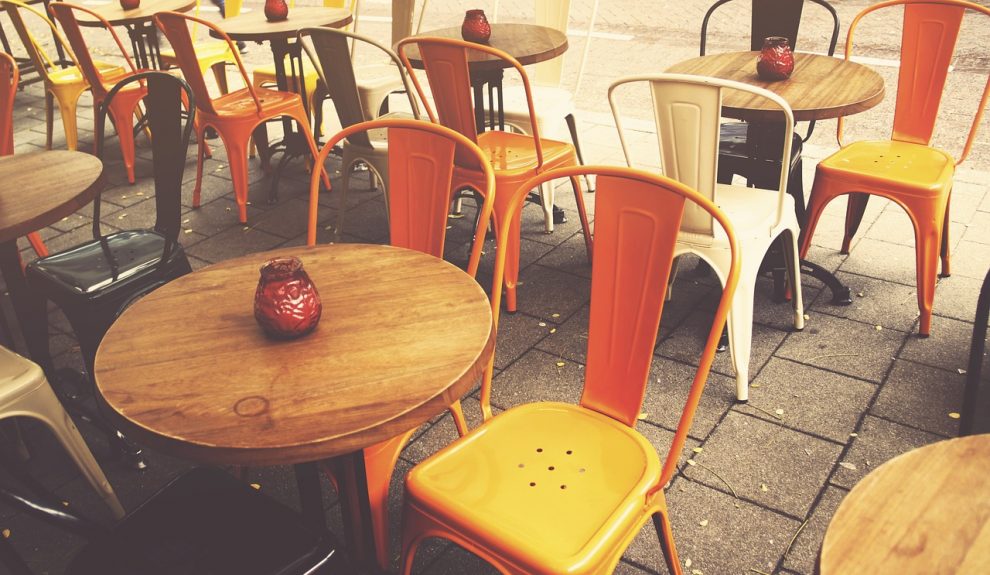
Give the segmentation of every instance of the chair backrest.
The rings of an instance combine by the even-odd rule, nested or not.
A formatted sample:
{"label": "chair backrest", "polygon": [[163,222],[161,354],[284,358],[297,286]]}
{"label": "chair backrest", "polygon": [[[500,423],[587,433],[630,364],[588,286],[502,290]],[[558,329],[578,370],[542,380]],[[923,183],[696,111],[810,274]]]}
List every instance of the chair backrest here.
{"label": "chair backrest", "polygon": [[[790,159],[793,129],[793,114],[788,104],[779,96],[765,89],[738,82],[701,76],[674,74],[662,74],[650,76],[636,76],[619,79],[610,86],[608,96],[622,146],[628,165],[632,167],[632,158],[625,139],[615,92],[619,87],[631,84],[646,85],[649,89],[654,107],[657,134],[660,148],[662,173],[686,185],[717,204],[717,182],[719,135],[722,99],[724,90],[739,90],[765,98],[780,108],[784,126],[781,162],[786,166]],[[688,209],[682,223],[682,231],[710,237],[714,232],[713,221],[708,211],[699,209]],[[779,193],[776,217],[773,226],[778,225],[782,217],[789,170],[780,170]]]}
{"label": "chair backrest", "polygon": [[988,318],[990,320],[990,270],[987,271],[978,299],[966,378],[966,383],[960,421],[960,436],[990,433],[990,358],[987,353]]}
{"label": "chair backrest", "polygon": [[50,3],[49,9],[64,31],[75,58],[76,63],[81,69],[83,76],[90,85],[95,100],[100,101],[105,98],[111,86],[107,83],[92,57],[91,49],[87,45],[76,17],[75,12],[81,12],[100,22],[104,28],[110,33],[127,65],[133,74],[137,70],[112,25],[104,18],[89,8],[65,2],[60,1]]}
{"label": "chair backrest", "polygon": [[[772,36],[778,36],[787,38],[792,49],[796,50],[798,34],[805,0],[751,0],[752,7],[751,16],[751,39],[750,50],[756,51],[761,49],[765,38]],[[833,26],[827,55],[833,55],[839,32],[839,18],[834,8],[824,0],[806,0],[826,9],[832,18]],[[705,55],[710,18],[717,9],[736,0],[719,0],[710,7],[703,18],[700,43],[700,55]]]}
{"label": "chair backrest", "polygon": [[[492,47],[456,39],[433,37],[411,37],[398,42],[397,51],[415,86],[420,99],[427,111],[431,121],[440,123],[464,135],[476,144],[478,134],[475,120],[474,107],[484,103],[473,101],[469,61],[501,59],[518,72],[525,90],[530,118],[530,133],[533,137],[537,158],[537,170],[543,165],[543,154],[529,79],[521,64],[509,54]],[[409,60],[408,50],[409,46],[415,46],[425,69],[432,95],[437,108],[436,113],[430,104]],[[477,170],[471,156],[459,147],[457,154],[457,165]]]}
{"label": "chair backrest", "polygon": [[[354,68],[349,55],[348,43],[349,39],[371,45],[386,54],[396,66],[396,73],[400,75],[414,116],[419,119],[419,109],[405,73],[405,69],[398,57],[393,51],[369,38],[353,33],[329,28],[318,27],[299,30],[298,38],[333,101],[341,127],[345,128],[372,118],[374,114],[362,109]],[[365,147],[371,147],[367,132],[360,131],[353,134],[349,139],[352,143]],[[312,42],[305,41],[308,37]]]}
{"label": "chair backrest", "polygon": [[0,51],[0,156],[5,156],[13,154],[13,110],[15,97],[19,80],[19,72],[16,62],[11,55]]}
{"label": "chair backrest", "polygon": [[[473,155],[485,174],[485,189],[479,190],[484,196],[466,271],[474,277],[480,260],[485,234],[494,204],[495,183],[494,174],[483,153],[475,144],[459,133],[440,125],[411,119],[385,118],[351,125],[333,136],[323,147],[315,164],[321,167],[335,145],[359,131],[388,129],[389,202],[390,241],[392,245],[416,250],[443,258],[447,224],[447,216],[454,191],[451,186],[456,148],[464,148],[466,154]],[[315,177],[311,179],[307,245],[315,245],[319,206],[320,172],[314,169]]]}
{"label": "chair backrest", "polygon": [[[582,406],[609,416],[629,426],[635,426],[642,406],[681,220],[689,205],[706,212],[725,230],[731,253],[731,265],[683,412],[664,466],[660,488],[672,477],[704,387],[738,279],[739,255],[734,234],[727,218],[713,202],[681,183],[669,178],[639,170],[609,166],[579,166],[547,171],[522,184],[511,199],[500,231],[498,251],[502,249],[511,222],[521,209],[528,191],[543,183],[559,178],[596,175],[595,251],[591,280],[591,301],[584,389],[580,402]],[[487,390],[482,389],[483,403],[488,396]],[[501,279],[502,270],[496,269],[496,279]],[[500,290],[492,294],[500,299]]]}
{"label": "chair backrest", "polygon": [[[154,229],[169,240],[165,245],[160,265],[164,266],[176,246],[181,225],[181,188],[188,146],[195,119],[195,97],[189,85],[182,79],[168,73],[156,71],[146,71],[126,78],[114,86],[98,109],[96,127],[97,156],[102,159],[106,118],[112,98],[130,84],[147,82],[148,94],[144,99],[151,134],[153,170],[155,187],[156,222]],[[95,238],[101,237],[100,226],[100,195],[96,196],[94,203],[93,229]],[[183,100],[187,101],[189,110],[184,122],[181,113]]]}
{"label": "chair backrest", "polygon": [[[979,19],[976,29],[986,30],[990,22],[982,20],[982,16],[990,16],[990,8],[962,0],[892,0],[871,5],[859,12],[850,25],[845,46],[845,59],[852,57],[855,32],[865,16],[879,10],[903,6],[903,21],[900,60],[893,125],[892,139],[925,145],[930,144],[944,89],[962,22],[967,13]],[[963,150],[956,163],[963,162],[972,147],[990,92],[990,73],[987,80]],[[837,133],[842,141],[843,119],[839,117]],[[987,56],[988,45],[981,45],[983,58]]]}
{"label": "chair backrest", "polygon": [[51,20],[42,12],[17,0],[0,0],[0,5],[5,9],[17,32],[34,67],[45,82],[49,82],[49,70],[57,66],[47,53],[43,46],[31,32],[29,27],[24,18],[22,11],[31,14],[41,20],[51,33],[54,40],[57,44],[61,45],[71,60],[76,63],[75,56],[60,32]]}
{"label": "chair backrest", "polygon": [[[567,31],[571,0],[534,0],[535,18],[536,24],[558,30],[566,35]],[[556,86],[560,84],[563,70],[564,55],[532,65],[534,82],[539,85]]]}

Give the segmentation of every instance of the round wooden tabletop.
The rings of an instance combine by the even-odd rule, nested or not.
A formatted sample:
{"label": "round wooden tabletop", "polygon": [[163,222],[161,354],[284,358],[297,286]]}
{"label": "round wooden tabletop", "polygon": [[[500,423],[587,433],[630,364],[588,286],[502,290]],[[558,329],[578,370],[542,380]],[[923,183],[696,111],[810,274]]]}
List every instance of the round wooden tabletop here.
{"label": "round wooden tabletop", "polygon": [[990,566],[990,435],[977,435],[943,441],[905,453],[885,463],[870,473],[856,485],[841,503],[826,532],[821,553],[821,574],[874,573],[985,574]]}
{"label": "round wooden tabletop", "polygon": [[[95,380],[111,418],[134,439],[177,456],[202,462],[247,465],[302,463],[350,453],[414,428],[443,411],[479,380],[495,348],[492,318],[488,297],[474,279],[451,264],[420,252],[379,245],[337,244],[248,255],[211,266],[174,280],[134,304],[115,322],[102,341],[95,359]],[[253,299],[261,265],[275,256],[298,255],[324,301],[322,319],[314,332],[295,341],[278,341],[267,338],[253,317]]]}
{"label": "round wooden tabletop", "polygon": [[[782,81],[768,82],[759,78],[756,71],[756,62],[759,52],[735,52],[708,55],[687,60],[668,68],[666,72],[708,76],[742,82],[767,89],[783,97],[791,106],[796,122],[840,117],[868,110],[882,101],[885,91],[882,78],[872,68],[853,62],[828,56],[798,52],[794,54],[795,66],[790,78]],[[780,117],[775,104],[757,96],[727,89],[723,96],[723,115],[749,121],[779,121]]]}
{"label": "round wooden tabletop", "polygon": [[76,211],[92,201],[102,186],[103,164],[97,157],[81,152],[60,150],[22,153],[0,158],[0,215],[0,242],[7,242],[54,223]]}
{"label": "round wooden tabletop", "polygon": [[352,14],[349,10],[341,8],[311,7],[294,7],[289,9],[288,19],[270,23],[266,18],[263,10],[257,10],[228,19],[218,21],[216,25],[232,39],[238,41],[253,41],[258,42],[295,37],[300,29],[308,27],[321,27],[340,28],[352,23]]}
{"label": "round wooden tabletop", "polygon": [[[108,21],[113,25],[131,25],[150,21],[156,13],[166,11],[185,12],[193,8],[196,4],[196,0],[142,0],[138,8],[131,10],[124,10],[116,0],[109,1],[109,3],[87,7],[95,12]],[[80,12],[77,13],[79,24],[83,26],[101,26],[102,24],[87,14]]]}
{"label": "round wooden tabletop", "polygon": [[[487,45],[508,53],[515,58],[524,66],[552,59],[564,53],[569,48],[566,34],[552,28],[537,25],[513,23],[491,23],[492,33]],[[473,69],[488,70],[507,68],[508,63],[489,54],[478,51],[469,51],[468,57]],[[419,34],[420,37],[436,37],[462,39],[460,26],[429,31]],[[413,67],[422,69],[422,62],[417,45],[412,44],[406,48],[406,53]]]}

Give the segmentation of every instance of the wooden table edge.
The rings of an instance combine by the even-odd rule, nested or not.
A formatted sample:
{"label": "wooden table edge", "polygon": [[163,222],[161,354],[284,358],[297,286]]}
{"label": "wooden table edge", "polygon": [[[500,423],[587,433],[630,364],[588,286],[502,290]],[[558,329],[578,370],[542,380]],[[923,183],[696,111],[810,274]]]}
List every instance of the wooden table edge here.
{"label": "wooden table edge", "polygon": [[[569,40],[566,34],[550,27],[533,24],[507,22],[500,25],[509,24],[546,28],[562,35],[564,40],[558,47],[546,53],[541,54],[542,58],[535,61],[529,61],[531,58],[516,58],[523,67],[551,60],[566,53],[569,48]],[[500,60],[486,60],[482,61],[470,62],[471,67],[477,70],[489,71],[508,68],[512,65],[503,65]],[[446,38],[454,36],[437,36],[436,32],[452,30],[460,30],[460,27],[447,27],[417,34],[410,37],[437,37]],[[424,69],[423,62],[417,51],[416,56],[408,55],[410,65],[415,69]],[[494,23],[492,28],[496,30],[500,23]],[[480,45],[491,47],[488,43]],[[395,44],[391,47],[395,51]]]}
{"label": "wooden table edge", "polygon": [[[294,38],[297,36],[299,30],[310,27],[343,28],[353,22],[353,14],[349,12],[346,17],[329,24],[308,24],[300,26],[293,30],[289,30],[282,32],[230,32],[224,29],[224,22],[235,22],[239,16],[225,21],[223,20],[217,23],[222,32],[235,41],[250,41],[259,43],[272,40],[278,40]],[[329,10],[344,10],[342,9],[320,6],[308,6],[307,8],[315,8]],[[214,30],[210,29],[208,34],[213,38],[219,39],[221,38]],[[294,8],[298,10],[305,7]],[[290,8],[290,17],[292,12]]]}
{"label": "wooden table edge", "polygon": [[[151,21],[157,13],[157,11],[146,16],[142,16],[139,18],[122,18],[108,19],[105,15],[101,14],[111,25],[118,26],[123,26]],[[82,13],[81,17],[77,18],[78,25],[85,27],[100,27],[104,24],[100,21],[91,19],[89,14]],[[196,6],[198,0],[190,0],[187,4],[180,7],[177,7],[169,11],[187,12]],[[108,4],[93,6],[85,6],[100,14],[100,8],[108,5]],[[109,3],[113,5],[113,0]]]}

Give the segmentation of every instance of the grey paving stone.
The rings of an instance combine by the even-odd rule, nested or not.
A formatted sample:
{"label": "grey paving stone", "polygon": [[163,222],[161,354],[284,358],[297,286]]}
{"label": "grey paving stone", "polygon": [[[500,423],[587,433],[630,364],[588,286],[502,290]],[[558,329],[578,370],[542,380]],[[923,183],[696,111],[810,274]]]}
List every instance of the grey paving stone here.
{"label": "grey paving stone", "polygon": [[[413,437],[410,443],[402,453],[402,458],[413,464],[418,463],[454,441],[459,437],[451,415],[447,413],[437,420],[421,427]],[[468,397],[462,400],[462,407],[470,429],[474,429],[482,423],[480,403],[477,399]],[[496,413],[501,410],[493,409]]]}
{"label": "grey paving stone", "polygon": [[990,251],[984,243],[965,241],[960,242],[957,248],[951,255],[951,274],[982,280],[990,268]]}
{"label": "grey paving stone", "polygon": [[[691,384],[698,369],[689,365],[655,356],[651,369],[642,409],[645,420],[672,430],[676,429],[685,405]],[[733,404],[735,387],[734,379],[714,373],[710,373],[695,415],[689,436],[699,438],[707,437]]]}
{"label": "grey paving stone", "polygon": [[292,238],[307,232],[308,227],[309,207],[307,200],[299,199],[284,200],[279,205],[265,212],[255,219],[249,219],[253,228],[284,238]]}
{"label": "grey paving stone", "polygon": [[969,278],[957,275],[947,278],[941,278],[938,282],[935,293],[935,300],[933,306],[933,315],[939,315],[967,321],[974,321],[977,299],[983,279]]}
{"label": "grey paving stone", "polygon": [[915,264],[916,258],[914,246],[907,246],[869,238],[864,238],[857,245],[855,250],[851,250],[848,257],[841,267],[842,271],[889,281],[911,286],[916,284]]}
{"label": "grey paving stone", "polygon": [[[588,331],[590,306],[584,306],[559,325],[547,322],[560,321],[561,318],[550,318],[546,321],[542,320],[534,320],[528,316],[522,316],[527,318],[527,327],[531,330],[534,323],[542,333],[540,338],[535,347],[548,353],[576,362],[585,363],[588,341]],[[540,322],[546,323],[548,327],[538,327]],[[552,333],[547,333],[552,329],[557,329]]]}
{"label": "grey paving stone", "polygon": [[[515,405],[537,401],[558,401],[576,404],[579,400],[584,381],[584,366],[540,351],[532,350],[522,356],[517,362],[494,378],[492,396],[492,404],[504,409]],[[557,363],[565,364],[558,367]]]}
{"label": "grey paving stone", "polygon": [[[794,532],[799,528],[800,522],[691,481],[678,479],[665,491],[670,512],[675,545],[683,568],[689,561],[691,566],[685,569],[685,574],[697,570],[705,574],[752,575],[751,569],[773,572]],[[625,554],[625,559],[652,572],[667,574],[654,526],[649,522],[642,530]]]}
{"label": "grey paving stone", "polygon": [[[877,391],[877,387],[869,383],[784,359],[772,358],[751,385],[749,403],[735,407],[740,411],[774,423],[840,442],[845,442],[849,433],[854,430],[862,414]],[[784,414],[777,414],[777,409],[782,409]]]}
{"label": "grey paving stone", "polygon": [[529,267],[520,274],[520,283],[517,287],[517,306],[518,310],[537,317],[548,317],[555,313],[565,316],[571,315],[590,300],[590,281],[538,265]]}
{"label": "grey paving stone", "polygon": [[[501,369],[506,367],[520,357],[527,350],[537,345],[539,349],[576,361],[583,361],[583,353],[581,358],[576,358],[572,354],[562,353],[554,346],[543,346],[541,340],[545,341],[561,336],[566,337],[571,331],[565,331],[563,326],[558,327],[553,323],[521,313],[512,314],[502,313],[499,321],[495,359],[495,366]],[[553,329],[557,330],[552,334],[548,333]]]}
{"label": "grey paving stone", "polygon": [[739,497],[795,517],[805,517],[824,483],[841,451],[841,446],[736,412],[730,412],[703,445],[704,451],[695,457],[699,465],[689,466],[685,472],[688,478],[727,492],[726,481]]}
{"label": "grey paving stone", "polygon": [[931,337],[925,338],[908,338],[898,357],[949,371],[955,372],[960,369],[965,370],[968,364],[970,346],[973,328],[973,324],[933,315]]}
{"label": "grey paving stone", "polygon": [[803,529],[794,541],[790,549],[786,554],[784,560],[785,566],[797,573],[811,574],[815,572],[815,567],[820,551],[822,542],[829,523],[841,502],[846,495],[847,491],[830,486],[827,487]]}
{"label": "grey paving stone", "polygon": [[891,458],[911,450],[944,439],[936,435],[873,416],[867,415],[852,442],[851,448],[842,456],[842,462],[851,465],[837,466],[830,482],[846,489],[851,488],[868,473]]}
{"label": "grey paving stone", "polygon": [[878,330],[868,325],[819,313],[810,313],[804,331],[791,333],[776,352],[777,356],[876,382],[881,381],[890,365],[890,361],[900,346],[905,335],[891,330]]}
{"label": "grey paving stone", "polygon": [[964,241],[983,244],[990,244],[990,212],[980,211],[973,212],[973,217],[966,229],[962,238]]}
{"label": "grey paving stone", "polygon": [[865,237],[908,246],[914,246],[914,230],[912,222],[906,212],[897,205],[889,205],[873,223],[866,232]]}
{"label": "grey paving stone", "polygon": [[958,419],[951,418],[950,413],[960,413],[964,380],[964,376],[957,373],[944,371],[914,363],[899,360],[894,363],[891,373],[870,413],[917,428],[947,436],[955,436],[958,432]]}
{"label": "grey paving stone", "polygon": [[831,304],[832,293],[825,288],[809,307],[813,310],[826,314],[850,319],[871,325],[880,325],[886,329],[893,329],[905,332],[914,330],[918,315],[916,291],[915,287],[858,275],[840,272],[835,275],[840,282],[850,288],[853,302],[847,306]]}
{"label": "grey paving stone", "polygon": [[498,571],[478,557],[455,545],[450,545],[449,549],[434,562],[421,572],[425,575],[451,575],[467,573],[475,573],[479,575],[499,573]]}
{"label": "grey paving stone", "polygon": [[548,252],[538,260],[540,264],[565,272],[591,279],[591,266],[588,258],[583,234],[575,234],[555,248]]}
{"label": "grey paving stone", "polygon": [[229,228],[189,248],[188,252],[192,255],[211,262],[217,262],[247,253],[252,253],[270,250],[285,242],[285,239],[246,226],[246,227]]}

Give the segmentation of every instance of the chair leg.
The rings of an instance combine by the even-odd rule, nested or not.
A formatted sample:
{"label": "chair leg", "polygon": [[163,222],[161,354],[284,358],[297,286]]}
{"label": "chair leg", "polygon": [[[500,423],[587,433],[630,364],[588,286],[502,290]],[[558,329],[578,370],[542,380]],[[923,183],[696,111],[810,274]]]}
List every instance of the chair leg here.
{"label": "chair leg", "polygon": [[667,568],[671,575],[681,575],[682,571],[674,542],[671,524],[666,509],[653,514],[652,518],[659,540]]}
{"label": "chair leg", "polygon": [[32,248],[39,258],[48,256],[49,252],[40,235],[38,232],[33,232],[28,234],[27,238]]}
{"label": "chair leg", "polygon": [[338,203],[338,214],[333,236],[335,242],[340,242],[341,232],[346,213],[346,204],[349,187],[350,173],[352,168],[351,164],[345,162],[342,166],[341,175],[341,181],[337,192],[340,196]]}
{"label": "chair leg", "polygon": [[791,287],[791,297],[794,313],[794,328],[799,331],[804,329],[804,316],[803,297],[801,285],[801,275],[800,260],[798,256],[797,236],[798,234],[796,230],[788,230],[783,233],[782,242],[784,247],[785,255],[788,271],[789,280]]}
{"label": "chair leg", "polygon": [[575,197],[575,199],[586,247],[586,251],[589,263],[593,261],[593,237],[591,232],[583,197],[581,191],[579,178],[575,177],[570,178]]}
{"label": "chair leg", "polygon": [[902,204],[913,223],[916,243],[916,272],[917,294],[920,316],[919,336],[928,337],[930,333],[933,301],[937,278],[938,261],[942,245],[942,236],[944,232],[939,224],[945,222],[946,205],[929,199],[919,200],[901,198]]}
{"label": "chair leg", "polygon": [[940,255],[941,257],[941,270],[940,277],[951,277],[950,260],[949,238],[951,222],[950,223],[951,190],[947,196],[945,214],[942,226]]}
{"label": "chair leg", "polygon": [[554,187],[553,182],[544,182],[540,187],[541,205],[544,213],[545,229],[545,233],[550,234],[554,231],[553,213],[554,195]]}
{"label": "chair leg", "polygon": [[[564,118],[568,128],[572,142],[575,148],[575,152],[580,165],[585,165],[579,141],[575,118],[573,114],[568,114]],[[589,193],[593,193],[595,191],[591,184],[590,180],[587,176],[583,176],[585,181],[585,185]]]}
{"label": "chair leg", "polygon": [[135,140],[132,128],[133,124],[132,119],[133,115],[138,111],[137,102],[135,102],[133,108],[125,110],[121,109],[123,107],[111,104],[110,109],[110,114],[113,118],[117,133],[129,184],[135,184]]}
{"label": "chair leg", "polygon": [[51,151],[53,144],[54,105],[54,96],[51,91],[46,90],[45,96],[46,114],[46,149]]}
{"label": "chair leg", "polygon": [[848,194],[848,200],[845,224],[845,233],[840,253],[844,255],[848,255],[851,242],[861,223],[869,200],[869,194],[856,192]]}
{"label": "chair leg", "polygon": [[228,139],[221,134],[226,149],[238,210],[239,223],[243,224],[247,223],[247,203],[249,187],[248,182],[248,163],[247,141],[232,138]]}
{"label": "chair leg", "polygon": [[377,561],[382,571],[387,571],[390,563],[388,549],[389,545],[388,528],[388,493],[395,466],[400,453],[415,430],[411,430],[403,434],[364,449],[366,478],[372,521],[372,530],[375,544]]}
{"label": "chair leg", "polygon": [[832,198],[827,180],[816,173],[815,181],[811,192],[807,209],[807,219],[802,227],[798,242],[800,248],[799,255],[802,259],[806,257],[811,245],[811,241],[818,221],[828,203]]}
{"label": "chair leg", "polygon": [[195,126],[197,134],[197,168],[196,179],[193,193],[192,208],[199,208],[201,201],[201,191],[203,175],[204,159],[206,148],[205,136],[206,126],[198,122],[196,123],[200,125]]}
{"label": "chair leg", "polygon": [[292,115],[306,138],[309,146],[314,164],[313,169],[319,169],[321,172],[321,178],[325,187],[330,190],[331,185],[328,173],[323,165],[315,165],[316,159],[319,155],[319,151],[316,146],[312,131],[309,126],[309,119],[304,110],[300,109],[299,113]]}
{"label": "chair leg", "polygon": [[[736,291],[732,299],[727,324],[731,357],[734,369],[736,373],[737,401],[741,403],[747,402],[749,385],[748,376],[752,342],[754,287],[762,258],[754,251],[745,255],[741,259],[740,273]],[[717,265],[719,270],[728,270],[728,262],[724,261],[722,265]],[[758,257],[745,257],[752,254]]]}
{"label": "chair leg", "polygon": [[803,160],[800,156],[791,170],[788,178],[787,193],[793,197],[795,205],[795,213],[799,224],[804,224],[806,217],[806,203],[804,195],[803,178]]}

